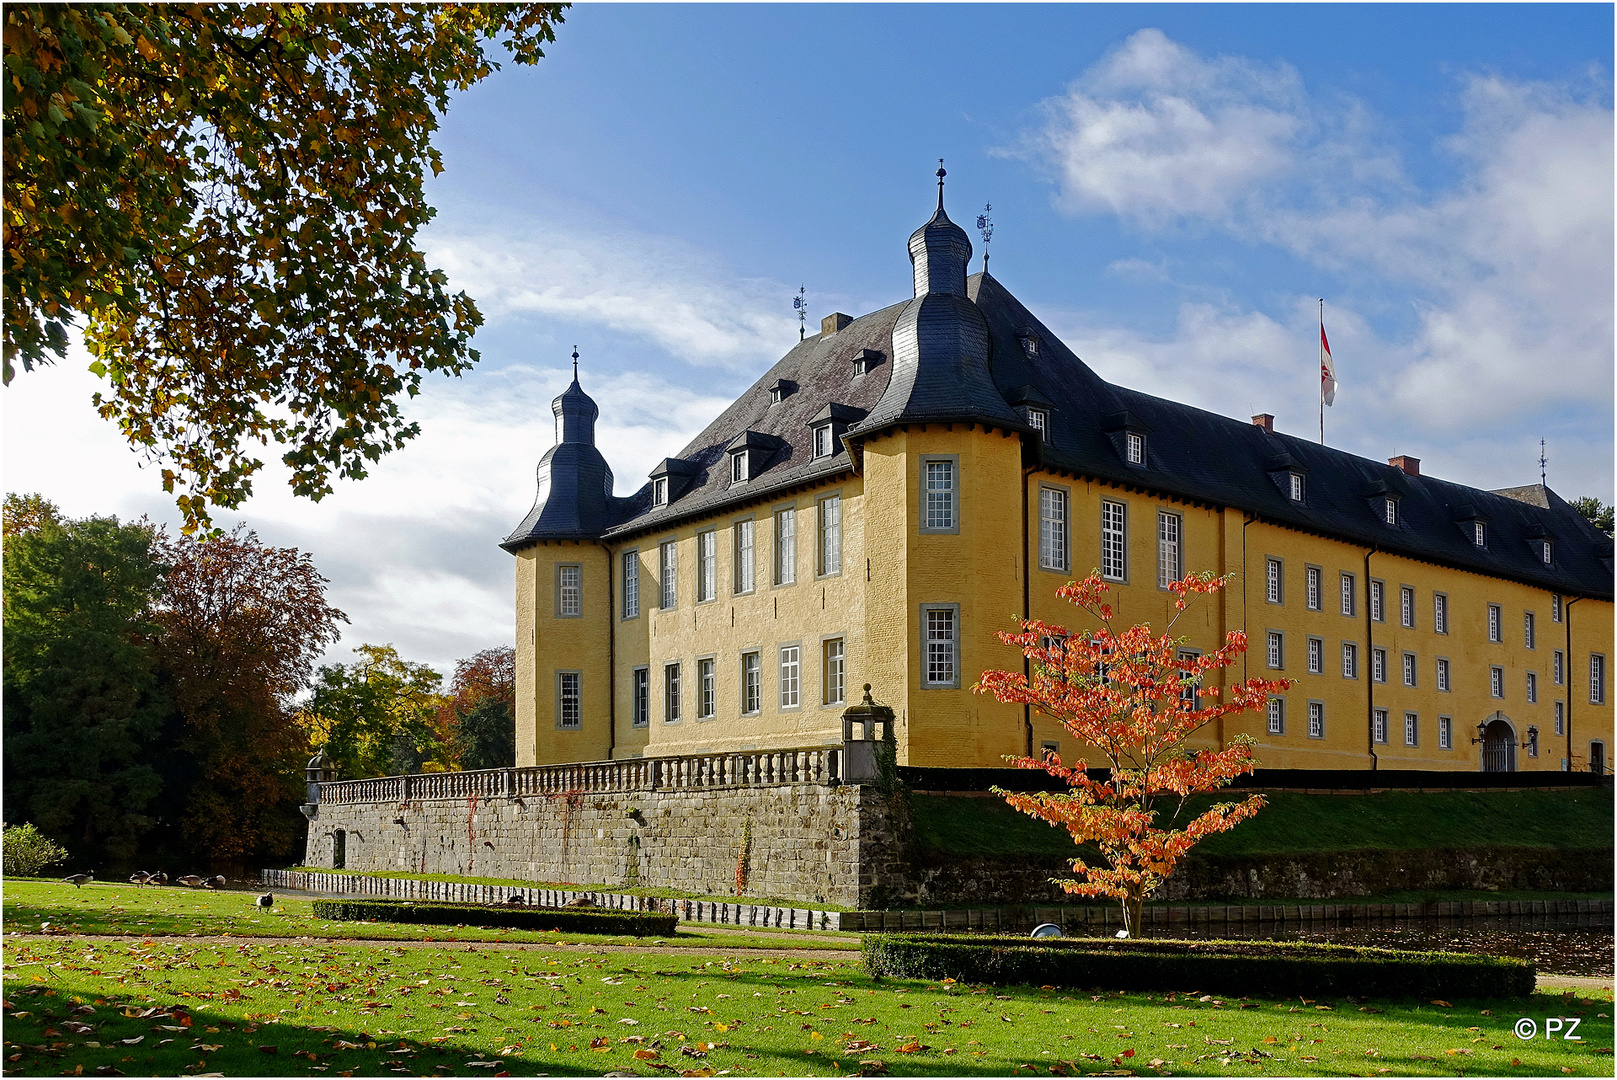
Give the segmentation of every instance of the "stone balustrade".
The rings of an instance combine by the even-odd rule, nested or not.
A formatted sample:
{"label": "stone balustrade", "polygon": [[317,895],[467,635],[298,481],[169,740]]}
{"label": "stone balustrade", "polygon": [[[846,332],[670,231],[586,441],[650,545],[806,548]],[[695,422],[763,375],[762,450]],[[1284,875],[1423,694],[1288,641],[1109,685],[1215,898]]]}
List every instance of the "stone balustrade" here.
{"label": "stone balustrade", "polygon": [[834,786],[839,782],[841,749],[832,748],[633,759],[488,770],[418,774],[340,781],[326,781],[314,785],[316,802],[337,805],[371,804],[593,793],[767,787],[803,784]]}

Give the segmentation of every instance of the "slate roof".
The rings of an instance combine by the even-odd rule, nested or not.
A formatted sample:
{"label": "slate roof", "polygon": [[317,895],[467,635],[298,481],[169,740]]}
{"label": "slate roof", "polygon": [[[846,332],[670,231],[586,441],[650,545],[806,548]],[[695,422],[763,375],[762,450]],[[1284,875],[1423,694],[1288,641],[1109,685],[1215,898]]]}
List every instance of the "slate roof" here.
{"label": "slate roof", "polygon": [[[1033,452],[1051,467],[1197,501],[1249,511],[1281,525],[1552,590],[1607,599],[1613,596],[1613,542],[1550,490],[1538,486],[1493,493],[1428,476],[1411,477],[1395,466],[1112,384],[1100,378],[995,279],[982,273],[968,279],[965,293],[986,327],[989,383],[978,378],[966,397],[914,393],[927,382],[894,364],[894,336],[920,297],[857,318],[841,330],[799,342],[678,455],[694,474],[682,493],[665,506],[652,507],[650,484],[626,500],[585,493],[583,513],[551,512],[544,491],[530,516],[503,545],[512,550],[547,534],[617,538],[670,526],[679,521],[853,470],[847,448],[839,442],[834,456],[813,460],[810,421],[832,415],[851,423],[850,440],[898,423],[976,420],[1024,432]],[[743,484],[731,485],[725,450],[749,432],[780,440]],[[1010,403],[1049,403],[1047,435],[1039,441]],[[1146,461],[1137,467],[1126,462],[1124,427],[1146,434]],[[598,481],[594,462],[580,461],[569,472],[581,493]],[[1306,499],[1301,505],[1290,500],[1287,470],[1306,475]],[[868,374],[855,377],[853,360],[865,349],[883,357]],[[1475,547],[1466,514],[1488,521],[1487,547]],[[1382,500],[1389,493],[1399,498],[1399,524],[1386,525]],[[1533,540],[1553,537],[1554,565],[1543,565]],[[770,388],[783,383],[793,388],[780,403],[772,403]],[[929,300],[966,301],[961,296],[929,294]],[[1030,356],[1023,342],[1037,340],[1037,356]]]}

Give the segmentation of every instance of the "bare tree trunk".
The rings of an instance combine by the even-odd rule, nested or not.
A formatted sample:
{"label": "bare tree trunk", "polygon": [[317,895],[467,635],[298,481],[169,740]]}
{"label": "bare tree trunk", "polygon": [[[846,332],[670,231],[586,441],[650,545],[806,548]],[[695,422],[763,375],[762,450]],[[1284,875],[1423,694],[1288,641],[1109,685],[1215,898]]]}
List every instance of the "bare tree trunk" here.
{"label": "bare tree trunk", "polygon": [[1122,901],[1122,907],[1124,922],[1124,928],[1129,938],[1137,938],[1143,936],[1143,896],[1137,895],[1128,895]]}

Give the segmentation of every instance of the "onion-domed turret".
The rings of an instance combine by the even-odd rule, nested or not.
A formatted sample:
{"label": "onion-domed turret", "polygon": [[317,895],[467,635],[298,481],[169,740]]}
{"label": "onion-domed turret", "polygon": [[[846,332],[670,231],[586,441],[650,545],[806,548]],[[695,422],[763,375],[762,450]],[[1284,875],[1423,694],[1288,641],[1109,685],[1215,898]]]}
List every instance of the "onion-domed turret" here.
{"label": "onion-domed turret", "polygon": [[938,201],[935,216],[909,237],[908,248],[913,268],[915,296],[938,292],[965,297],[968,264],[973,250],[966,232],[948,218],[943,205],[943,178],[946,174],[940,163]]}
{"label": "onion-domed turret", "polygon": [[578,380],[577,363],[578,355],[575,348],[573,355],[574,375],[571,385],[551,403],[556,422],[556,439],[558,443],[575,442],[594,443],[594,425],[600,411],[593,399],[583,391]]}

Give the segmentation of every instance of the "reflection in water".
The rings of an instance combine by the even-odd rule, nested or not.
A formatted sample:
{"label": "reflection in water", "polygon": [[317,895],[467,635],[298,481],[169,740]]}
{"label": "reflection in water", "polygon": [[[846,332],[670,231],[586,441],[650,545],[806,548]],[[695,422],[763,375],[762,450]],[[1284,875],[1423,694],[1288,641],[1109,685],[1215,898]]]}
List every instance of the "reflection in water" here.
{"label": "reflection in water", "polygon": [[1190,928],[1174,928],[1173,936],[1312,941],[1371,947],[1463,952],[1520,957],[1534,963],[1540,974],[1613,976],[1613,935],[1611,916],[1538,916],[1362,922],[1353,926],[1334,926],[1319,924],[1270,926],[1212,932]]}

